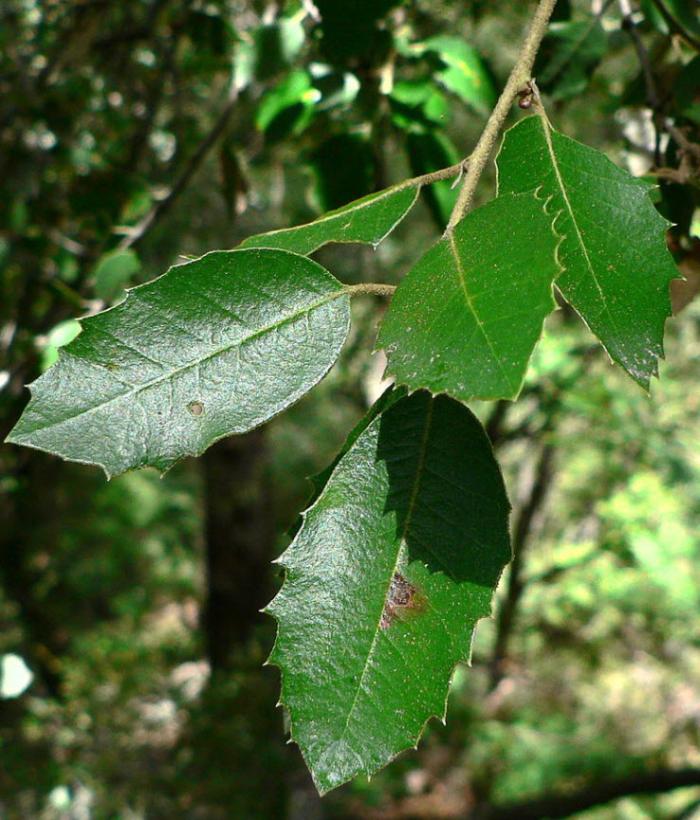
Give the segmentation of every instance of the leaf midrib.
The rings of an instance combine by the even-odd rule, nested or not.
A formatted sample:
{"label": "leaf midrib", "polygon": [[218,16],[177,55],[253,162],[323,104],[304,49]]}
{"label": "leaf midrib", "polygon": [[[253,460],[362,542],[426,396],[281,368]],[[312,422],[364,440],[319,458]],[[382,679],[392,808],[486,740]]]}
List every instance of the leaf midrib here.
{"label": "leaf midrib", "polygon": [[[239,348],[251,341],[301,317],[338,298],[348,294],[343,287],[339,290],[310,305],[235,342],[219,348],[211,353],[182,365],[171,371],[148,382],[137,386],[132,390],[122,392],[102,402],[63,418],[59,421],[33,427],[23,435],[28,435],[65,424],[75,418],[88,415],[103,408],[116,401],[133,396],[139,395],[144,391],[160,383],[171,381],[180,374],[194,367],[200,366],[204,363],[237,347]],[[94,366],[101,367],[98,363],[86,358],[72,356],[77,360]],[[7,439],[8,442],[17,441],[21,438],[10,435]],[[65,353],[71,355],[70,350],[66,349]],[[110,376],[114,375],[108,370]]]}
{"label": "leaf midrib", "polygon": [[[415,478],[408,504],[404,524],[399,541],[399,547],[397,554],[382,601],[380,613],[364,666],[339,740],[344,740],[359,697],[363,687],[364,680],[368,671],[381,629],[381,620],[393,578],[399,567],[406,549],[406,539],[411,523],[417,499],[424,470],[428,443],[433,415],[434,398],[430,395],[424,427],[422,433]],[[379,423],[379,418],[373,423]]]}
{"label": "leaf midrib", "polygon": [[572,224],[587,267],[600,296],[603,307],[609,318],[615,332],[619,334],[617,324],[608,304],[603,290],[591,261],[567,191],[556,155],[551,137],[551,126],[549,122],[544,116],[539,115],[547,149],[561,194]]}
{"label": "leaf midrib", "polygon": [[501,372],[508,387],[513,393],[517,391],[517,386],[514,386],[499,357],[487,333],[484,325],[474,306],[472,298],[469,293],[466,281],[466,274],[457,250],[454,234],[452,233],[449,238],[450,251],[454,259],[459,279],[464,296],[466,305],[473,316],[475,320],[478,331],[480,331],[489,349],[494,360]]}

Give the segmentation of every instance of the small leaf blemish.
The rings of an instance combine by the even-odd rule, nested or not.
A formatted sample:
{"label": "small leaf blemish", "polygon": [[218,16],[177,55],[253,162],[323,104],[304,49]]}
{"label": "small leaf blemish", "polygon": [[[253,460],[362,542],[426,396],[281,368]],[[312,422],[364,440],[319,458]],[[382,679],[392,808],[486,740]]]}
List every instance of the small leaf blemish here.
{"label": "small leaf blemish", "polygon": [[187,406],[187,408],[192,415],[196,417],[203,415],[204,411],[204,406],[202,402],[198,401],[191,401]]}
{"label": "small leaf blemish", "polygon": [[397,620],[412,612],[418,612],[422,610],[425,601],[414,585],[409,582],[404,576],[397,572],[393,576],[387,595],[380,622],[381,629],[386,630]]}

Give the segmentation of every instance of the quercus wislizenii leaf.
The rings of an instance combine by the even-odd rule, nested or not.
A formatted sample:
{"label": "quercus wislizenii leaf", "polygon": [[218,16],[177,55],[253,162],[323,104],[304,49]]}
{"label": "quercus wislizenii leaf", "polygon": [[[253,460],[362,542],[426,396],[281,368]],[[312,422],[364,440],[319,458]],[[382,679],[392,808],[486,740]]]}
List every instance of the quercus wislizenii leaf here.
{"label": "quercus wislizenii leaf", "polygon": [[404,749],[415,746],[429,717],[444,717],[449,680],[457,662],[468,660],[476,620],[489,614],[494,587],[511,555],[508,531],[509,506],[499,469],[481,425],[465,406],[445,396],[434,398],[425,390],[407,396],[401,388],[382,399],[382,406],[355,430],[314,504],[307,510],[295,541],[279,560],[285,568],[285,584],[267,610],[278,620],[278,636],[269,661],[282,669],[282,702],[290,712],[292,738],[299,746],[322,794],[362,772],[372,774]]}
{"label": "quercus wislizenii leaf", "polygon": [[364,197],[334,211],[329,212],[312,222],[301,226],[277,230],[249,237],[241,243],[240,248],[279,248],[306,255],[329,243],[366,243],[376,247],[402,220],[414,204],[420,191],[419,187],[408,187],[400,185]]}
{"label": "quercus wislizenii leaf", "polygon": [[349,299],[341,284],[317,263],[298,255],[276,250],[214,251],[197,260],[177,266],[158,279],[129,292],[127,299],[115,308],[82,320],[82,333],[61,351],[58,363],[31,385],[32,399],[7,441],[58,454],[67,459],[102,466],[109,477],[135,467],[152,466],[164,471],[183,456],[199,454],[221,437],[254,428],[295,401],[323,377],[336,359],[349,329]]}
{"label": "quercus wislizenii leaf", "polygon": [[520,391],[529,359],[547,314],[553,309],[552,283],[559,270],[555,260],[557,241],[543,203],[529,194],[501,196],[468,214],[449,235],[432,247],[406,276],[395,293],[379,333],[378,346],[385,349],[388,357],[388,373],[410,388],[426,388],[435,393],[446,393],[461,400],[515,398]]}
{"label": "quercus wislizenii leaf", "polygon": [[547,210],[553,217],[554,230],[561,239],[557,257],[563,268],[556,281],[557,287],[604,345],[612,359],[620,363],[633,379],[646,388],[658,369],[658,358],[663,356],[663,336],[665,320],[671,313],[669,285],[679,274],[667,249],[664,234],[669,223],[655,210],[648,195],[651,183],[633,177],[613,163],[603,154],[555,131],[543,116],[531,116],[507,131],[498,160],[500,194],[531,192],[546,203]]}

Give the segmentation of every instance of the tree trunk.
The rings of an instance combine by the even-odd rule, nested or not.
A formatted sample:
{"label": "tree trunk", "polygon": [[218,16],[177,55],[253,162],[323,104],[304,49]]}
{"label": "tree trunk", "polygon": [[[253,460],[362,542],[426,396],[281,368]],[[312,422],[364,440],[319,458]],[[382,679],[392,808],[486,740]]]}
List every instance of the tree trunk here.
{"label": "tree trunk", "polygon": [[205,517],[207,596],[204,620],[205,640],[212,671],[230,669],[235,662],[236,650],[242,647],[263,618],[259,611],[269,600],[271,585],[270,562],[273,558],[274,534],[270,512],[269,486],[266,478],[267,458],[264,430],[260,429],[245,435],[224,439],[208,450],[202,458],[205,482]]}

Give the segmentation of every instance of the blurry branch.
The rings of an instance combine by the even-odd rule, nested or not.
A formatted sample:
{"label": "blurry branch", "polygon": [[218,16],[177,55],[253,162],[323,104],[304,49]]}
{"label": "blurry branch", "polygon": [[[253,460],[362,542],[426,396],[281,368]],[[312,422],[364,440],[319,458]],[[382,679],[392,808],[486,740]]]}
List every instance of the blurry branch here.
{"label": "blurry branch", "polygon": [[501,444],[504,437],[504,424],[509,408],[513,405],[509,400],[500,399],[494,406],[486,422],[485,427],[486,432],[494,448]]}
{"label": "blurry branch", "polygon": [[554,85],[568,70],[581,48],[585,48],[586,42],[596,26],[600,25],[602,19],[615,0],[605,0],[605,2],[600,4],[599,8],[592,8],[593,13],[590,18],[587,25],[573,43],[571,49],[571,53],[568,59],[563,60],[555,72],[549,76],[548,83]]}
{"label": "blurry branch", "polygon": [[117,246],[118,250],[124,250],[132,247],[141,241],[150,230],[167,212],[187,187],[190,181],[226,129],[238,99],[237,89],[233,85],[228,99],[222,111],[211,129],[201,142],[166,196],[158,202],[134,228],[129,229],[129,232]]}
{"label": "blurry branch", "polygon": [[356,295],[367,295],[392,296],[396,289],[396,286],[384,284],[368,283],[353,285],[344,285],[345,292],[351,296]]}
{"label": "blurry branch", "polygon": [[543,445],[535,470],[535,475],[528,499],[520,509],[515,525],[512,539],[513,549],[513,559],[510,567],[506,597],[499,608],[496,620],[496,638],[490,665],[490,690],[494,690],[503,677],[510,640],[514,630],[516,612],[525,587],[523,573],[525,552],[532,529],[533,521],[545,501],[553,476],[553,468],[554,446],[548,442]]}
{"label": "blurry branch", "polygon": [[674,30],[690,44],[696,50],[700,51],[700,41],[683,27],[668,10],[664,5],[663,0],[652,0],[657,9],[669,27]]}
{"label": "blurry branch", "polygon": [[591,784],[576,791],[562,794],[551,794],[532,800],[492,807],[482,807],[468,815],[468,820],[541,820],[541,818],[566,818],[572,815],[621,798],[645,794],[656,794],[682,788],[700,786],[700,768],[685,768],[683,769],[664,769]]}
{"label": "blurry branch", "polygon": [[648,106],[656,113],[661,105],[649,55],[634,20],[633,13],[629,0],[617,0],[622,17],[622,27],[629,35],[633,43],[643,74],[646,92],[646,99]]}
{"label": "blurry branch", "polygon": [[700,146],[690,141],[680,129],[667,119],[663,118],[663,101],[659,93],[652,65],[652,60],[635,23],[630,0],[617,0],[622,16],[622,27],[630,36],[641,68],[645,86],[646,105],[651,109],[654,125],[657,135],[654,157],[655,164],[659,167],[661,160],[659,145],[659,132],[664,129],[677,144],[681,160],[679,169],[658,167],[651,172],[659,178],[680,184],[686,184],[697,178],[700,167]]}
{"label": "blurry branch", "polygon": [[628,34],[633,44],[644,79],[646,103],[652,113],[652,117],[655,133],[654,163],[658,166],[661,162],[660,141],[660,132],[663,126],[661,115],[662,105],[652,67],[650,56],[634,20],[632,7],[629,0],[617,0],[622,17],[622,27]]}
{"label": "blurry branch", "polygon": [[541,42],[545,35],[551,15],[558,0],[540,0],[516,61],[512,69],[506,84],[491,114],[471,156],[469,167],[446,229],[446,235],[450,234],[469,209],[481,175],[491,155],[503,125],[513,103],[522,87],[531,79],[532,68]]}

